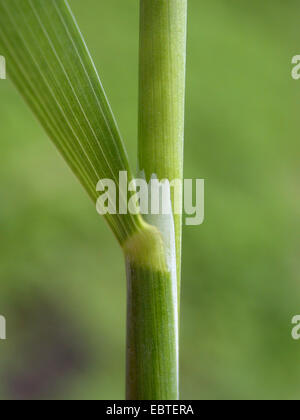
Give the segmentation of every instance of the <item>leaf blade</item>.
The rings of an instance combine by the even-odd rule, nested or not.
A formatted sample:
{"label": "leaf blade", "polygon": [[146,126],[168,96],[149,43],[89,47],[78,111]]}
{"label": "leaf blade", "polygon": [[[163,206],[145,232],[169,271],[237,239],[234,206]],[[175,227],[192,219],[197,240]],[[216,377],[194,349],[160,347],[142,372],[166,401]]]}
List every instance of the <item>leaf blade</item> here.
{"label": "leaf blade", "polygon": [[[9,75],[59,150],[94,202],[97,200],[96,185],[100,179],[107,178],[114,180],[118,187],[118,175],[120,171],[127,171],[130,181],[132,177],[127,156],[116,122],[92,59],[69,6],[66,0],[0,0],[0,47],[7,58]],[[117,215],[105,215],[108,222],[121,244],[138,229],[141,223],[140,215]],[[127,202],[127,196],[121,198]]]}

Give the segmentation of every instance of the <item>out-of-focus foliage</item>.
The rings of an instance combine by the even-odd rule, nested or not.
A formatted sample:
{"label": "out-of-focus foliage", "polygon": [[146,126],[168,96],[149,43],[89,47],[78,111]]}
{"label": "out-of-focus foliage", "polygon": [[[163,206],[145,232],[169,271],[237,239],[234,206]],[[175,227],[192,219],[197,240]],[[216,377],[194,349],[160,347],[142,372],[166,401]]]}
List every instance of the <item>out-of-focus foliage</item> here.
{"label": "out-of-focus foliage", "polygon": [[[255,1],[190,0],[188,56],[185,178],[206,178],[206,220],[204,226],[184,228],[183,286],[181,334],[181,397],[194,399],[297,398],[300,379],[300,343],[291,340],[291,317],[300,312],[299,255],[299,168],[298,111],[300,107],[300,82],[291,80],[291,57],[299,53],[298,30],[299,2],[291,0],[287,4],[277,0]],[[6,316],[8,341],[0,343],[0,398],[57,398],[124,398],[125,304],[126,289],[122,255],[110,232],[9,81],[0,83],[0,170],[1,188],[0,221],[0,313]],[[133,164],[136,160],[138,49],[138,2],[118,0],[69,0],[89,45],[117,118]]]}

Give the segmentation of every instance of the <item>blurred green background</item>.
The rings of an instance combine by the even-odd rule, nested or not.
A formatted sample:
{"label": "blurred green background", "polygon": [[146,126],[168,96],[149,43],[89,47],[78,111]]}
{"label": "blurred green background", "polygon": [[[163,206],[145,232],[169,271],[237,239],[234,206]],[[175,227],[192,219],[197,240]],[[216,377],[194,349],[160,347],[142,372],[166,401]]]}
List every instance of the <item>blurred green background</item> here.
{"label": "blurred green background", "polygon": [[[300,343],[291,339],[291,318],[300,312],[299,253],[299,133],[300,83],[291,79],[291,58],[300,53],[299,36],[300,3],[295,0],[189,0],[189,19],[185,164],[185,178],[206,178],[206,221],[202,227],[184,227],[183,281],[181,335],[181,398],[186,399],[298,399],[300,379]],[[120,399],[124,398],[125,356],[125,303],[126,289],[122,255],[112,235],[80,186],[9,81],[0,81],[0,313],[7,318],[7,342],[0,341],[0,399]],[[136,167],[138,52],[138,0],[69,0],[94,58],[127,146],[133,167]]]}

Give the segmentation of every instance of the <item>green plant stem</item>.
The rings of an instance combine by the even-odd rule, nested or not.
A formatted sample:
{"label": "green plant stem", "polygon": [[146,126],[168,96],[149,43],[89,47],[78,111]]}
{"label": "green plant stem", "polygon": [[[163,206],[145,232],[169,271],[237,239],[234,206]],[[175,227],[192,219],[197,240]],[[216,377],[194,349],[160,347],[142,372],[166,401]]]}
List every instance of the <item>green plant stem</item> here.
{"label": "green plant stem", "polygon": [[174,289],[173,279],[165,261],[165,248],[161,235],[156,228],[145,225],[144,229],[135,235],[126,243],[125,250],[127,268],[128,288],[127,313],[127,376],[126,397],[130,400],[173,400],[178,398],[178,342],[176,284]]}
{"label": "green plant stem", "polygon": [[172,400],[178,398],[177,379],[177,362],[175,329],[168,327],[174,323],[174,306],[167,304],[172,301],[172,281],[168,274],[143,268],[133,264],[129,264],[128,302],[128,330],[127,367],[128,371],[127,388],[127,400]]}
{"label": "green plant stem", "polygon": [[[185,93],[186,47],[187,0],[141,0],[140,23],[140,75],[139,98],[139,169],[145,173],[148,182],[154,173],[159,179],[182,180],[183,176],[184,113]],[[181,258],[182,224],[182,216],[175,214],[174,219],[175,226],[178,298],[178,305],[180,298]],[[177,203],[182,208],[182,191],[177,194],[172,193],[171,197],[174,210]]]}
{"label": "green plant stem", "polygon": [[[173,208],[173,214],[169,217],[160,215],[144,217],[153,227],[147,227],[128,241],[125,247],[127,263],[128,295],[127,330],[127,398],[143,400],[169,400],[178,398],[178,329],[181,259],[181,245],[182,217],[174,212],[175,208],[182,205],[182,190],[176,193],[173,189],[170,196]],[[154,175],[159,179],[182,180],[183,176],[184,103],[185,89],[186,33],[187,0],[141,0],[140,25],[140,88],[139,111],[139,170],[149,182]]]}

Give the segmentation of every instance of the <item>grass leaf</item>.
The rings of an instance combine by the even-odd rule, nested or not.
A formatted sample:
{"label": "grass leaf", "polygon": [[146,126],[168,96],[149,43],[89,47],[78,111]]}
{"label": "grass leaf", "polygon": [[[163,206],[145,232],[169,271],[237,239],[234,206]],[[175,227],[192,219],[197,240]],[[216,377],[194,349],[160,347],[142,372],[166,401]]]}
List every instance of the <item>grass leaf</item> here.
{"label": "grass leaf", "polygon": [[[94,202],[97,200],[96,185],[100,179],[107,178],[114,180],[118,186],[119,171],[128,171],[129,179],[132,178],[126,153],[113,115],[94,64],[79,29],[66,0],[0,0],[0,51],[6,58],[9,75],[55,144]],[[121,244],[136,231],[140,223],[140,215],[105,215],[105,217]]]}

